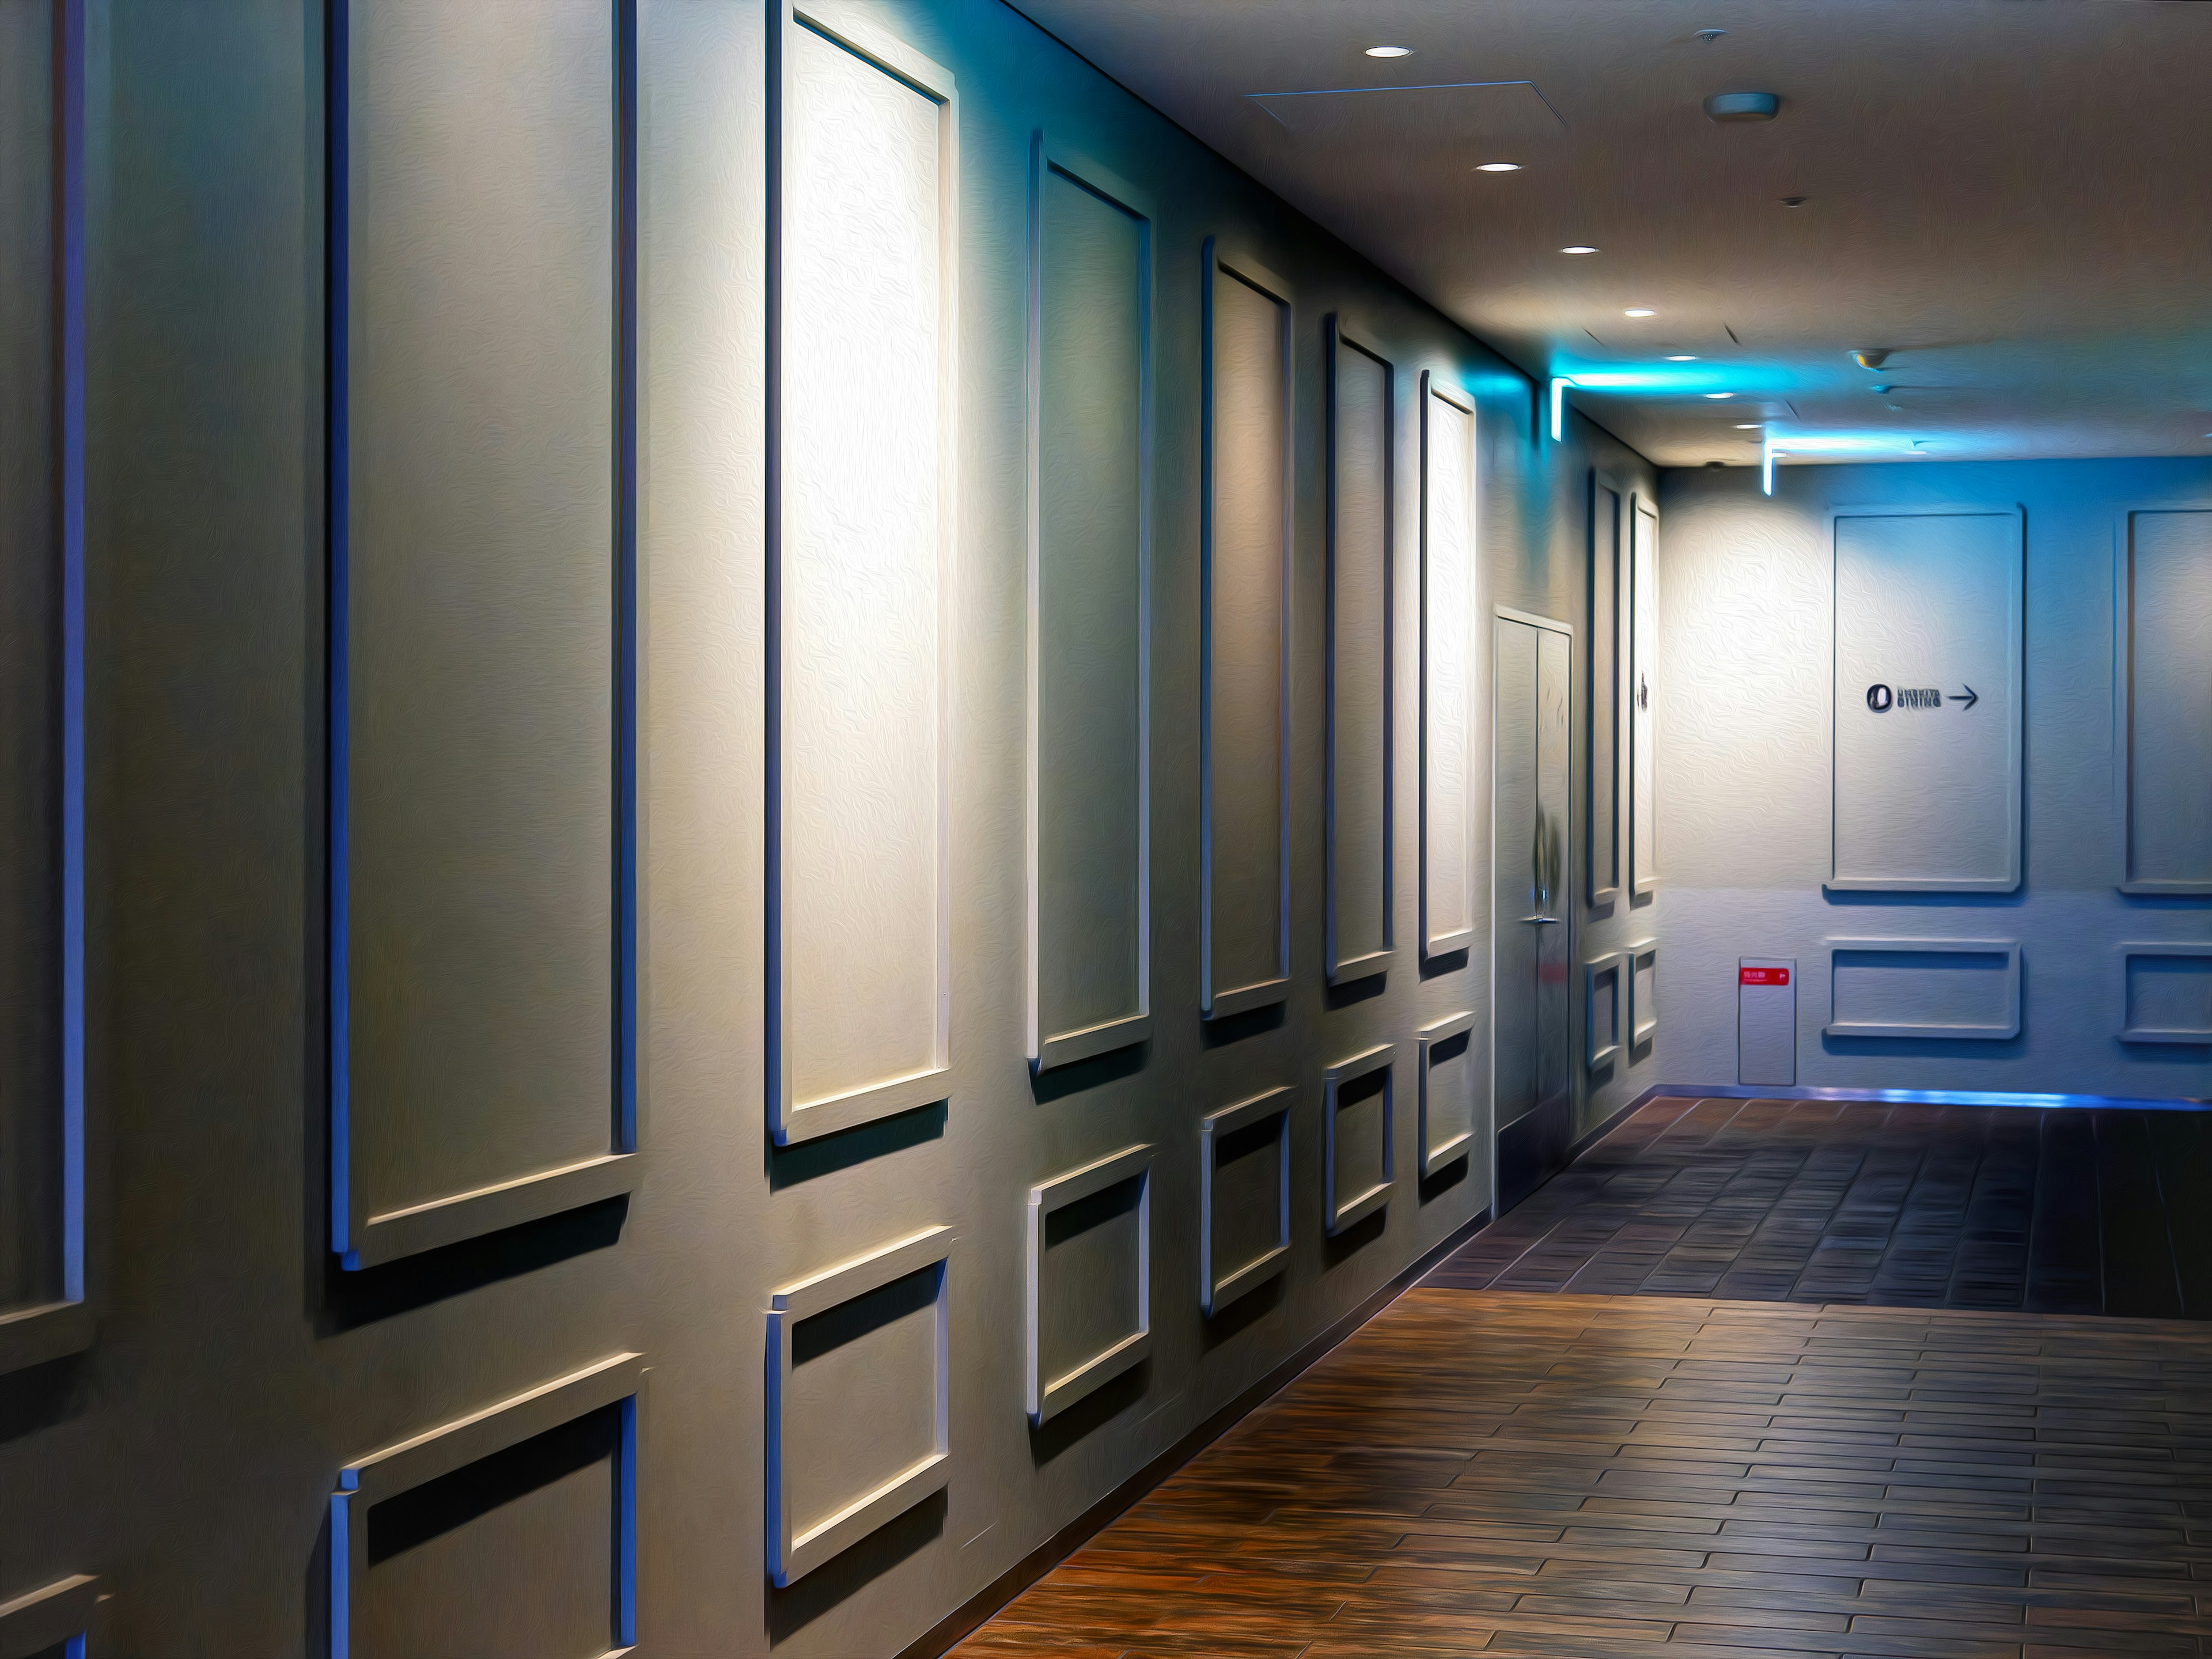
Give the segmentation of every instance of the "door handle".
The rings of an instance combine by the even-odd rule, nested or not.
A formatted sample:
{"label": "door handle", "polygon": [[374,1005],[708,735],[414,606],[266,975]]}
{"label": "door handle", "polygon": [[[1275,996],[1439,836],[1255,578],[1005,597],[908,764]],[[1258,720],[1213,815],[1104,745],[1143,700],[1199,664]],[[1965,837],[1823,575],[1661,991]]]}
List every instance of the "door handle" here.
{"label": "door handle", "polygon": [[1557,925],[1565,919],[1540,915],[1522,918],[1524,923],[1544,925]]}

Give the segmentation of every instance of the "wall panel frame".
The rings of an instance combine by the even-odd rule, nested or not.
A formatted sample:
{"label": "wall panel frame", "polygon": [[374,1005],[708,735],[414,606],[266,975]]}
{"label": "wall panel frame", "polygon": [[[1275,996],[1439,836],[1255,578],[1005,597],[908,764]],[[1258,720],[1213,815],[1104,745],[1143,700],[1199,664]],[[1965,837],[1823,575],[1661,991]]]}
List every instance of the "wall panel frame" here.
{"label": "wall panel frame", "polygon": [[59,1649],[64,1659],[87,1659],[88,1631],[99,1595],[97,1577],[77,1574],[0,1603],[0,1659],[35,1659]]}
{"label": "wall panel frame", "polygon": [[[766,1570],[775,1585],[787,1586],[947,1485],[951,1473],[950,1431],[950,1255],[954,1239],[952,1229],[938,1225],[777,1290],[772,1295],[768,1316],[766,1421]],[[794,1515],[788,1436],[795,1328],[801,1322],[933,1266],[940,1268],[934,1300],[933,1445],[927,1455],[896,1470],[802,1530]]]}
{"label": "wall panel frame", "polygon": [[[466,577],[420,601],[450,610],[410,618],[404,645],[378,639],[375,626],[411,584],[387,549],[405,548],[412,524],[390,511],[419,481],[392,489],[362,459],[407,422],[374,402],[392,331],[372,307],[407,305],[408,251],[429,245],[415,220],[398,235],[361,219],[356,170],[379,163],[374,141],[423,131],[424,85],[389,88],[407,118],[362,100],[356,36],[390,23],[380,0],[331,0],[328,28],[326,335],[329,606],[329,945],[331,1247],[351,1270],[597,1201],[631,1188],[638,1140],[636,1064],[637,631],[636,517],[636,38],[635,0],[606,0],[604,181],[611,206],[603,344],[567,343],[568,354],[605,355],[608,521],[605,529],[606,821],[587,832],[514,778],[471,796],[458,760],[418,785],[392,688],[422,678],[417,652],[434,638],[440,667],[471,663],[471,715],[507,749],[542,757],[573,740],[586,750],[596,739],[517,731],[514,710],[541,702],[538,680],[476,678],[477,644],[455,641],[474,604],[505,611],[513,598],[462,592]],[[443,955],[394,960],[434,931],[415,913],[386,913],[394,870],[422,863],[386,839],[398,808],[416,816],[434,796],[453,823],[477,821],[488,798],[506,842],[471,844],[471,867],[562,872],[606,859],[605,989],[577,994],[605,1003],[606,1030],[589,1045],[608,1055],[605,1135],[548,1164],[523,1154],[497,1175],[481,1166],[455,1190],[395,1197],[380,1193],[369,1146],[379,1097],[361,1073],[369,1065],[384,1087],[443,1073],[454,1049],[483,1043],[483,1027],[459,1036],[440,1000],[451,994],[512,995],[512,975],[535,970],[552,981],[545,929],[509,940],[509,960],[486,966],[486,927],[535,925],[558,908],[537,887],[486,901],[434,947]],[[547,1014],[500,1040],[503,1052],[568,1040],[577,1024]],[[588,580],[562,571],[532,599],[532,617],[571,625],[574,594],[551,583]],[[413,149],[388,161],[387,172],[451,185]],[[580,972],[587,931],[561,913],[557,945]],[[425,998],[439,1018],[437,1037],[426,1036],[421,1012],[401,1014]],[[533,143],[551,125],[544,107],[524,114]],[[440,724],[453,715],[434,700],[413,712]],[[470,224],[470,240],[496,246],[483,224]],[[386,281],[364,294],[365,261]],[[532,650],[517,676],[534,673],[542,653]],[[460,536],[453,522],[436,521],[438,535]],[[540,836],[523,850],[514,836]]]}
{"label": "wall panel frame", "polygon": [[1420,591],[1421,594],[1420,729],[1420,910],[1423,952],[1431,958],[1466,951],[1474,943],[1480,906],[1475,775],[1482,631],[1474,608],[1479,580],[1476,406],[1471,395],[1424,370],[1420,379]]}
{"label": "wall panel frame", "polygon": [[1621,805],[1626,795],[1623,767],[1628,708],[1625,620],[1630,612],[1625,587],[1628,492],[1616,475],[1593,468],[1589,480],[1589,648],[1587,653],[1586,721],[1586,894],[1590,909],[1608,912],[1620,899],[1624,855]]}
{"label": "wall panel frame", "polygon": [[[1631,1056],[1647,1047],[1656,1036],[1660,1019],[1656,991],[1659,943],[1649,940],[1626,947],[1620,954],[1623,968],[1622,995],[1626,1005],[1626,1031]],[[1650,975],[1650,989],[1639,992],[1638,986],[1638,975]]]}
{"label": "wall panel frame", "polygon": [[[46,844],[29,885],[52,902],[56,934],[36,947],[52,994],[51,1082],[35,1098],[0,1099],[0,1111],[40,1113],[55,1164],[50,1229],[23,1302],[0,1307],[0,1375],[83,1349],[94,1340],[95,1310],[88,1263],[88,1135],[85,1079],[85,757],[86,30],[85,0],[59,0],[45,12],[48,21],[49,148],[39,160],[46,184],[44,217],[50,228],[40,293],[21,297],[44,312],[47,380],[43,398],[51,451],[42,471],[49,495],[39,507],[44,547],[27,550],[52,572],[44,627],[54,660],[42,743],[53,768],[52,804],[41,811]],[[13,1227],[9,1191],[0,1188],[0,1220]]]}
{"label": "wall panel frame", "polygon": [[[1027,1211],[1026,1405],[1030,1423],[1038,1426],[1143,1360],[1151,1350],[1150,1311],[1152,1168],[1154,1147],[1140,1143],[1030,1187]],[[1056,1376],[1048,1375],[1043,1351],[1042,1319],[1047,1220],[1054,1212],[1133,1179],[1140,1183],[1137,1212],[1135,1328]]]}
{"label": "wall panel frame", "polygon": [[1209,236],[1204,245],[1200,516],[1200,989],[1202,1018],[1224,1018],[1286,1000],[1290,979],[1290,852],[1292,550],[1295,524],[1294,292],[1288,283],[1246,255]]}
{"label": "wall panel frame", "polygon": [[357,1650],[357,1601],[369,1570],[369,1510],[376,1505],[610,1406],[620,1406],[612,1539],[615,1572],[610,1645],[600,1659],[613,1659],[632,1651],[637,1639],[638,1435],[647,1368],[642,1355],[626,1352],[357,1459],[342,1468],[330,1502],[330,1659],[368,1659]]}
{"label": "wall panel frame", "polygon": [[[951,1092],[950,811],[957,482],[958,97],[951,72],[842,8],[779,3],[771,28],[769,79],[768,568],[767,1085],[772,1138],[786,1145],[947,1099]],[[934,193],[895,194],[915,168],[933,173]],[[846,100],[817,122],[809,99]]]}
{"label": "wall panel frame", "polygon": [[[1828,516],[1833,623],[1831,721],[1831,891],[2010,893],[2023,881],[2026,511],[2017,504],[1984,507],[1835,508]],[[1962,538],[1977,524],[1996,532],[2002,552],[1978,574],[2002,581],[2002,592],[1975,584],[1960,542],[1899,553],[1863,540],[1863,526],[1885,521],[1912,526],[1904,533],[1924,538],[1947,525]],[[1887,616],[1863,602],[1885,552],[1890,560],[1886,587],[1907,580],[1923,585]],[[1866,763],[1863,730],[1877,692],[1887,693],[1878,726],[1902,757],[1878,770]],[[1934,708],[1905,702],[1905,688],[1889,682],[1905,674],[1942,684],[1911,688],[1936,696]],[[1976,638],[1970,628],[1994,622],[2002,639]],[[1878,653],[1869,657],[1855,628],[1879,641]],[[1947,729],[1960,737],[1937,750],[1932,743]],[[1994,644],[2002,664],[1983,654]]]}
{"label": "wall panel frame", "polygon": [[1618,1062],[1627,1042],[1632,960],[1628,951],[1616,951],[1586,961],[1583,972],[1584,1003],[1585,1069],[1591,1072],[1601,1071]]}
{"label": "wall panel frame", "polygon": [[[1322,1196],[1326,1231],[1338,1235],[1388,1205],[1395,1183],[1395,1066],[1399,1047],[1395,1042],[1377,1045],[1326,1069],[1323,1092],[1324,1148]],[[1338,1121],[1345,1085],[1376,1073],[1382,1073],[1380,1158],[1374,1181],[1341,1203],[1337,1199],[1340,1154]]]}
{"label": "wall panel frame", "polygon": [[1326,973],[1332,984],[1386,973],[1395,960],[1395,367],[1365,331],[1333,313],[1326,324],[1327,406],[1327,582]]}
{"label": "wall panel frame", "polygon": [[[2004,1041],[2020,1036],[2022,949],[2015,940],[1834,939],[1829,939],[1831,1018],[1823,1032],[1828,1036],[1903,1039],[1954,1039]],[[1995,1020],[1914,1020],[1845,1018],[1838,981],[1847,957],[1904,957],[1905,971],[1913,971],[1917,963],[1954,963],[1963,969],[1978,961],[1996,963],[1996,985],[2005,1011]]]}
{"label": "wall panel frame", "polygon": [[1467,1074],[1472,1080],[1482,1074],[1471,1060],[1472,1034],[1478,1018],[1474,1011],[1465,1011],[1422,1028],[1418,1036],[1419,1136],[1422,1176],[1432,1176],[1452,1163],[1470,1154],[1480,1117],[1475,1101],[1469,1099],[1468,1127],[1455,1133],[1443,1133],[1438,1129],[1433,1066],[1437,1064],[1437,1050],[1463,1036],[1462,1056],[1468,1060]]}
{"label": "wall panel frame", "polygon": [[[1297,1094],[1289,1085],[1280,1085],[1206,1116],[1200,1125],[1200,1166],[1201,1185],[1200,1230],[1201,1310],[1208,1318],[1285,1270],[1290,1258],[1290,1115]],[[1225,1267],[1216,1260],[1217,1164],[1222,1143],[1230,1136],[1272,1118],[1277,1122],[1276,1223],[1273,1246],[1249,1261]]]}
{"label": "wall panel frame", "polygon": [[2212,943],[2159,942],[2126,943],[2118,949],[2122,1015],[2117,1036],[2125,1043],[2202,1046],[2212,1045],[2212,995],[2206,996],[2204,1011],[2179,1024],[2165,1018],[2148,1019],[2134,1005],[2136,963],[2165,964],[2166,972],[2195,963],[2197,977],[2208,993],[2212,993]]}
{"label": "wall panel frame", "polygon": [[[1153,413],[1154,210],[1146,193],[1042,131],[1032,137],[1028,331],[1027,1055],[1039,1071],[1146,1041],[1151,1032],[1150,666]],[[1087,208],[1130,235],[1135,247],[1127,292],[1111,295],[1097,245],[1076,242],[1063,254],[1050,231],[1054,198]],[[1127,534],[1104,544],[1115,495],[1126,489]],[[1113,957],[1078,969],[1068,958],[1104,940]],[[1134,340],[1107,342],[1087,331],[1126,319]],[[1086,1006],[1066,1006],[1073,979],[1100,1000]],[[1060,307],[1061,258],[1071,296]]]}
{"label": "wall panel frame", "polygon": [[2118,527],[2115,591],[2118,747],[2120,754],[2121,892],[2143,896],[2212,896],[2212,770],[2203,761],[2212,750],[2212,502],[2128,512]]}
{"label": "wall panel frame", "polygon": [[1660,883],[1656,850],[1657,799],[1652,684],[1657,673],[1659,627],[1656,552],[1659,518],[1656,505],[1639,491],[1629,495],[1628,641],[1630,655],[1626,691],[1628,723],[1627,863],[1632,900],[1655,893]]}

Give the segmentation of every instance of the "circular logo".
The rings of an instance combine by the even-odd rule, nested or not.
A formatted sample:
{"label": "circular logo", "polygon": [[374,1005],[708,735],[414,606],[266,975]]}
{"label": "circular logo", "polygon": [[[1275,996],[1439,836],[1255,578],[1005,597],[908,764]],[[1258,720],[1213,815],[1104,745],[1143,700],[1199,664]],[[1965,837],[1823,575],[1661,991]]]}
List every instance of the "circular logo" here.
{"label": "circular logo", "polygon": [[1890,711],[1893,701],[1892,690],[1887,684],[1875,684],[1869,686],[1866,694],[1866,703],[1870,711],[1879,713]]}

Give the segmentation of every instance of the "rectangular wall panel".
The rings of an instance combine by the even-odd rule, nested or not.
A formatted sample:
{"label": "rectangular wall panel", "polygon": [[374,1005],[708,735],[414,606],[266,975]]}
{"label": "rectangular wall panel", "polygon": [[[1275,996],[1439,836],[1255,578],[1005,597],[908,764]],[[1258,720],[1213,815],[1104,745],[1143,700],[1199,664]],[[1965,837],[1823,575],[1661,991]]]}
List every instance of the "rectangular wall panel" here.
{"label": "rectangular wall panel", "polygon": [[1288,1265],[1290,1237],[1290,1111],[1295,1102],[1295,1091],[1282,1085],[1207,1115],[1200,1125],[1200,1299],[1202,1310],[1208,1317],[1285,1271]]}
{"label": "rectangular wall panel", "polygon": [[1631,1059],[1633,1062],[1654,1039],[1659,1026],[1659,1006],[1656,994],[1658,944],[1648,941],[1626,947],[1621,954],[1626,968],[1626,988],[1627,1008],[1626,1028]]}
{"label": "rectangular wall panel", "polygon": [[1339,1234],[1387,1206],[1395,1180],[1395,1065],[1398,1046],[1389,1042],[1372,1048],[1328,1068],[1324,1075],[1322,1110],[1324,1134],[1323,1212],[1327,1232]]}
{"label": "rectangular wall panel", "polygon": [[948,799],[956,456],[957,120],[951,75],[887,36],[819,22],[799,10],[775,30],[771,121],[770,528],[769,1097],[774,1137],[788,1143],[945,1098],[950,1064]]}
{"label": "rectangular wall panel", "polygon": [[1834,651],[1832,890],[1890,891],[2014,891],[2021,882],[2024,539],[2021,512],[2004,510],[1837,514],[1834,518]]}
{"label": "rectangular wall panel", "polygon": [[1618,1062],[1626,1044],[1628,988],[1631,967],[1626,953],[1614,952],[1589,961],[1584,964],[1583,979],[1586,1069],[1595,1072],[1611,1067]]}
{"label": "rectangular wall panel", "polygon": [[1150,1351],[1152,1146],[1138,1144],[1031,1187],[1027,1213],[1026,1401],[1030,1422],[1040,1425],[1144,1359]]}
{"label": "rectangular wall panel", "polygon": [[1333,983],[1386,972],[1394,956],[1394,371],[1389,360],[1332,316],[1328,328],[1328,919],[1327,969]]}
{"label": "rectangular wall panel", "polygon": [[631,15],[608,0],[504,0],[457,8],[435,0],[349,0],[334,11],[331,296],[333,1246],[358,1267],[597,1198],[626,1185],[633,1131],[634,589]]}
{"label": "rectangular wall panel", "polygon": [[933,1227],[775,1291],[768,1314],[769,1384],[766,1403],[766,1565],[775,1584],[787,1586],[947,1485],[951,1474],[949,1273],[951,1231]]}
{"label": "rectangular wall panel", "polygon": [[1422,1028],[1419,1034],[1418,1050],[1419,1144],[1422,1176],[1431,1176],[1471,1152],[1478,1117],[1481,1078],[1471,1038],[1477,1015],[1469,1010]]}
{"label": "rectangular wall panel", "polygon": [[1206,277],[1201,522],[1201,1003],[1205,1018],[1224,1018],[1285,1000],[1289,979],[1289,572],[1293,511],[1291,300],[1289,285],[1249,259],[1224,252],[1211,238],[1205,246]]}
{"label": "rectangular wall panel", "polygon": [[2212,944],[2151,943],[2126,945],[2120,947],[2123,999],[2121,1040],[2131,1043],[2212,1045]]}
{"label": "rectangular wall panel", "polygon": [[1653,701],[1659,641],[1658,587],[1656,572],[1658,514],[1650,501],[1638,494],[1631,497],[1629,611],[1628,727],[1630,759],[1628,860],[1632,896],[1639,897],[1656,891],[1659,880],[1656,846],[1656,774]]}
{"label": "rectangular wall panel", "polygon": [[1589,570],[1590,641],[1588,654],[1588,902],[1593,908],[1604,909],[1617,902],[1621,879],[1620,797],[1626,647],[1621,623],[1626,608],[1622,602],[1623,492],[1613,479],[1592,471],[1589,515]]}
{"label": "rectangular wall panel", "polygon": [[1060,149],[1039,133],[1032,157],[1030,452],[1030,918],[1029,1058],[1042,1069],[1145,1040],[1150,1027],[1148,636],[1152,220],[1137,191],[1095,164]]}
{"label": "rectangular wall panel", "polygon": [[1421,386],[1421,921],[1423,951],[1431,957],[1470,948],[1476,931],[1478,831],[1474,786],[1477,689],[1480,683],[1476,596],[1475,409],[1471,397],[1423,373]]}
{"label": "rectangular wall panel", "polygon": [[2125,752],[2125,891],[2141,893],[2212,894],[2212,508],[2180,511],[2139,511],[2127,515],[2124,549],[2121,659]]}
{"label": "rectangular wall panel", "polygon": [[1835,939],[1831,941],[1831,1018],[1824,1031],[1829,1036],[2004,1041],[2020,1035],[2021,951],[2015,941]]}
{"label": "rectangular wall panel", "polygon": [[646,1371],[641,1356],[625,1352],[383,1449],[343,1467],[329,1502],[330,1659],[538,1659],[551,1652],[614,1659],[636,1644],[638,1417]]}
{"label": "rectangular wall panel", "polygon": [[84,1280],[83,800],[84,16],[81,0],[0,0],[0,1374],[84,1346],[92,1334]]}

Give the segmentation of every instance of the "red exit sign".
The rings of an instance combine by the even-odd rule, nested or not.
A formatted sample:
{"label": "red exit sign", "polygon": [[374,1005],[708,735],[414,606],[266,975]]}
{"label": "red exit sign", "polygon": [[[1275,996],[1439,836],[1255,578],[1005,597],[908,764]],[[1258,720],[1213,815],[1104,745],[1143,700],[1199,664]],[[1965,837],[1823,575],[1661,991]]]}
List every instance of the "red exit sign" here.
{"label": "red exit sign", "polygon": [[1785,968],[1741,967],[1739,972],[1740,985],[1766,986],[1785,986],[1790,983],[1790,970]]}

